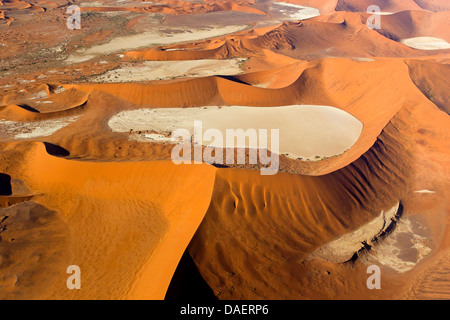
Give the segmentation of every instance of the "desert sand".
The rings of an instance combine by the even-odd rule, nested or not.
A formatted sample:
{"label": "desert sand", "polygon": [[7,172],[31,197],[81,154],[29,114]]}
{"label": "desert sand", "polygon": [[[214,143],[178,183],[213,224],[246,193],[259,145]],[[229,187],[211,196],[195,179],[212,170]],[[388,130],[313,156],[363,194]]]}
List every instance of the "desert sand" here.
{"label": "desert sand", "polygon": [[[81,9],[81,30],[66,28],[68,0],[1,0],[0,13],[0,299],[191,299],[206,293],[217,299],[450,299],[450,208],[448,198],[450,167],[449,2],[445,0],[295,0],[273,1],[236,0],[74,1]],[[260,175],[261,164],[174,164],[170,156],[174,146],[169,134],[176,128],[192,130],[194,120],[203,120],[204,129],[280,129],[279,173],[269,176]],[[67,288],[67,268],[74,264],[81,268],[81,291]],[[369,265],[380,266],[382,290],[370,290],[366,285]],[[381,29],[369,29],[366,24],[370,4],[381,8]],[[196,283],[176,293],[169,291],[188,278]]]}

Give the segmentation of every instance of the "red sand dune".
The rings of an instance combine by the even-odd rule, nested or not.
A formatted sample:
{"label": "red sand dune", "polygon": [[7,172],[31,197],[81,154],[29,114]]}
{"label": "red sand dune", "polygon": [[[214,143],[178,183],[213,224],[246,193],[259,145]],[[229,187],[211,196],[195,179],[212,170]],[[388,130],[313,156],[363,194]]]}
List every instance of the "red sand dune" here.
{"label": "red sand dune", "polygon": [[[447,0],[358,0],[288,0],[292,3],[320,8],[322,15],[308,20],[270,25],[270,15],[262,12],[255,1],[158,1],[159,7],[145,3],[135,7],[113,7],[112,1],[100,1],[105,6],[84,11],[126,11],[120,28],[102,15],[93,15],[82,30],[68,31],[61,27],[65,22],[65,1],[0,1],[0,20],[14,23],[2,30],[0,97],[0,299],[163,299],[183,253],[187,250],[204,280],[218,299],[448,299],[450,238],[448,197],[450,168],[448,153],[450,142],[448,50],[424,51],[412,49],[400,43],[400,39],[423,36],[436,37],[449,41]],[[280,172],[273,176],[260,176],[258,164],[218,168],[207,164],[175,166],[170,160],[172,145],[131,139],[132,133],[111,131],[107,120],[122,111],[149,108],[224,106],[232,105],[270,107],[301,104],[328,105],[344,110],[363,122],[363,131],[357,142],[341,155],[317,161],[301,161],[280,156]],[[151,12],[192,15],[193,19],[204,14],[230,11],[257,14],[267,26],[211,39],[128,51],[101,55],[81,64],[67,65],[65,60],[72,52],[138,31],[132,25]],[[354,252],[352,261],[334,261],[315,255],[318,249],[363,226],[400,202],[397,223],[399,227],[412,220],[421,222],[420,233],[430,250],[421,261],[417,247],[402,248],[404,255],[382,258],[383,241],[397,236],[393,232],[365,243],[378,250]],[[167,61],[236,58],[245,58],[241,74],[144,82],[92,83],[92,78],[125,65],[138,68],[147,60]],[[77,120],[49,135],[17,140],[15,134],[25,133],[39,121],[60,119],[76,115]],[[382,269],[382,291],[366,289],[367,267],[372,258]],[[382,30],[367,29],[367,6],[374,4],[393,15],[382,16]],[[67,265],[81,266],[83,290],[66,290]],[[413,268],[403,273],[394,268],[396,259],[411,263]],[[11,136],[2,135],[12,122],[21,124]]]}
{"label": "red sand dune", "polygon": [[[196,170],[166,162],[101,163],[67,160],[48,155],[43,144],[28,144],[21,170],[13,173],[13,177],[23,179],[36,194],[29,203],[38,203],[42,206],[36,210],[56,210],[60,213],[54,222],[58,227],[69,231],[70,236],[54,250],[63,250],[68,258],[82,268],[84,275],[84,290],[77,292],[67,290],[65,283],[65,268],[53,273],[48,281],[53,285],[44,292],[35,291],[42,283],[42,272],[37,268],[40,264],[33,263],[25,254],[32,255],[37,249],[27,244],[20,254],[26,259],[12,270],[7,268],[2,271],[6,278],[17,276],[20,269],[29,273],[26,281],[31,290],[19,290],[13,286],[2,290],[2,298],[27,298],[31,297],[52,298],[70,298],[83,299],[120,298],[159,299],[163,298],[179,259],[202,219],[209,202],[208,189],[212,190],[214,167],[197,166]],[[14,236],[16,224],[11,224],[7,236]],[[14,243],[7,248],[2,245],[2,250],[14,250]],[[187,200],[190,204],[181,212],[177,209],[184,206]],[[62,268],[68,260],[62,258],[59,264]],[[49,267],[56,268],[55,261],[49,261]],[[45,230],[47,235],[54,235],[52,230]],[[19,146],[14,150],[18,150],[26,146]],[[129,244],[136,248],[130,250]]]}
{"label": "red sand dune", "polygon": [[448,80],[448,75],[450,71],[450,65],[444,65],[431,61],[408,60],[407,63],[409,67],[411,79],[424,95],[443,111],[450,115],[450,98],[448,93],[450,90],[450,84]]}

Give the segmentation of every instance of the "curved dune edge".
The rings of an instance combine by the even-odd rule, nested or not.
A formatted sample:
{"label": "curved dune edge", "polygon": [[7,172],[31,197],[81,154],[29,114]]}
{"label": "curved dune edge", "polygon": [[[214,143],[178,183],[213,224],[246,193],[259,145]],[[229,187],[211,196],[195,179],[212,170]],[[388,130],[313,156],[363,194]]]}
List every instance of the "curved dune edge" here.
{"label": "curved dune edge", "polygon": [[[40,111],[28,105],[17,105],[15,99],[12,97],[5,97],[4,102],[5,106],[0,106],[0,119],[3,119],[11,121],[23,122],[40,121],[58,118],[78,116],[83,113],[89,98],[89,93],[83,92],[73,88],[65,91],[63,93],[53,94],[49,92],[49,96],[44,101],[52,102],[52,107],[53,107],[52,111]],[[53,105],[54,102],[57,106]]]}
{"label": "curved dune edge", "polygon": [[[442,221],[448,219],[448,204],[442,197],[449,186],[441,174],[448,172],[448,158],[444,152],[448,143],[445,133],[450,118],[431,104],[404,106],[385,128],[372,148],[349,166],[329,174],[317,177],[294,176],[282,174],[267,179],[250,172],[234,170],[218,170],[215,189],[209,210],[189,247],[189,251],[204,278],[220,299],[349,299],[380,299],[401,298],[411,283],[418,295],[430,297],[437,286],[445,284],[447,280],[438,278],[440,270],[435,270],[432,266],[442,254],[448,253],[449,233],[447,227],[442,225]],[[308,255],[324,245],[373,220],[380,211],[388,209],[401,200],[404,205],[403,219],[420,218],[433,231],[426,236],[433,241],[432,252],[407,272],[383,269],[382,291],[376,292],[366,290],[367,261],[358,258],[354,263],[338,264],[317,259],[307,260]],[[413,191],[424,189],[432,181],[441,187],[434,195],[417,195]],[[384,269],[386,255],[375,246],[375,257],[369,264],[375,263]],[[421,292],[421,280],[414,278],[429,266],[432,274],[426,281],[426,288]],[[417,146],[416,139],[422,139],[423,143]],[[392,286],[393,281],[398,281],[399,286]],[[389,241],[392,234],[386,236],[384,240]],[[433,296],[440,296],[435,290]],[[233,289],[239,284],[239,290]]]}
{"label": "curved dune edge", "polygon": [[441,110],[450,115],[450,97],[448,94],[448,75],[450,72],[450,64],[442,64],[432,61],[408,60],[406,62],[408,65],[411,79],[420,91]]}
{"label": "curved dune edge", "polygon": [[137,162],[105,163],[68,160],[52,156],[47,153],[43,144],[37,143],[15,144],[18,149],[26,147],[24,165],[11,175],[24,180],[32,190],[40,194],[32,199],[43,206],[56,211],[68,225],[68,232],[73,241],[69,241],[64,251],[69,253],[70,260],[65,260],[67,265],[78,264],[83,272],[83,290],[76,292],[67,289],[65,285],[67,276],[64,269],[47,280],[56,283],[53,287],[41,293],[47,298],[66,299],[121,299],[125,298],[138,299],[163,299],[166,291],[179,260],[205,214],[214,182],[215,168],[207,165],[199,165],[194,167],[176,166],[169,162]]}

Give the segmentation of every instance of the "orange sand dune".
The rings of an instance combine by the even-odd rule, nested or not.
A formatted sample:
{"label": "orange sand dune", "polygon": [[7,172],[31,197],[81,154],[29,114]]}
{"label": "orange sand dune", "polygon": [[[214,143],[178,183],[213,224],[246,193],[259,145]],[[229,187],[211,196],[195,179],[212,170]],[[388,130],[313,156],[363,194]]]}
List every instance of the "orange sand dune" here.
{"label": "orange sand dune", "polygon": [[[4,282],[14,278],[18,281],[26,281],[28,289],[4,283],[0,292],[2,299],[12,298],[100,299],[105,298],[162,299],[181,255],[201,221],[209,203],[215,168],[204,165],[195,167],[176,166],[168,162],[135,162],[117,163],[81,162],[63,159],[48,155],[43,144],[27,144],[20,145],[2,145],[2,153],[11,157],[1,164],[0,172],[5,170],[4,166],[18,156],[23,157],[20,165],[14,170],[8,170],[14,178],[23,180],[37,195],[30,201],[7,208],[9,216],[14,218],[18,212],[34,206],[36,212],[52,212],[49,218],[56,230],[48,229],[40,232],[46,236],[38,238],[19,232],[21,222],[4,220],[9,230],[1,237],[14,237],[24,243],[21,250],[14,249],[17,242],[0,243],[0,252],[13,252],[11,259],[22,257],[23,262],[2,269]],[[83,290],[66,290],[67,266],[74,264],[80,266],[83,276]],[[42,249],[36,244],[43,244],[46,238],[56,239],[64,233],[64,240],[53,248]],[[63,251],[63,255],[56,260],[51,250]],[[38,261],[32,259],[34,254],[41,254],[45,259]],[[51,268],[52,274],[42,275],[46,268]],[[26,271],[27,277],[22,279],[21,273]]]}
{"label": "orange sand dune", "polygon": [[[363,57],[386,56],[410,56],[421,55],[413,50],[379,35],[376,31],[367,28],[365,21],[359,13],[338,13],[332,17],[341,20],[338,22],[320,22],[316,20],[327,19],[331,17],[320,17],[298,23],[286,23],[281,27],[268,33],[262,37],[253,40],[249,40],[252,44],[270,49],[276,53],[283,54],[296,59],[310,59],[321,55],[327,57]],[[354,35],[356,30],[357,36]]]}
{"label": "orange sand dune", "polygon": [[[359,62],[346,59],[326,59],[324,60],[311,62],[309,68],[298,66],[301,74],[297,80],[288,86],[277,89],[261,88],[219,77],[202,78],[166,84],[150,85],[126,83],[120,84],[99,84],[67,85],[66,88],[73,88],[89,93],[96,91],[104,92],[134,104],[134,108],[145,107],[189,107],[212,105],[277,106],[300,104],[326,105],[338,107],[350,113],[365,124],[360,138],[353,147],[341,156],[316,163],[307,163],[295,161],[280,162],[283,171],[313,174],[324,174],[344,167],[354,161],[371,147],[383,129],[403,105],[412,105],[420,103],[431,104],[410,80],[408,68],[402,60],[391,60],[371,62]],[[380,97],[379,92],[395,92],[396,94],[385,94]],[[365,94],[354,95],[359,91]],[[368,76],[374,81],[368,82]]]}
{"label": "orange sand dune", "polygon": [[[449,277],[439,277],[441,257],[449,252],[448,242],[449,236],[448,228],[439,226],[438,220],[448,219],[448,204],[441,202],[435,203],[424,211],[417,206],[420,201],[411,192],[411,186],[425,182],[422,178],[423,174],[429,175],[428,181],[441,181],[438,192],[444,192],[448,184],[438,177],[449,162],[439,155],[448,143],[445,137],[449,122],[449,118],[432,105],[404,106],[383,131],[372,148],[356,161],[341,170],[319,177],[310,177],[281,174],[271,177],[262,177],[251,172],[222,169],[218,171],[212,201],[204,220],[189,247],[189,251],[202,275],[220,299],[305,299],[313,297],[320,299],[398,299],[409,295],[410,286],[417,296],[427,297],[448,296],[448,292],[435,289],[446,284]],[[397,200],[402,200],[404,207],[400,222],[406,216],[425,217],[428,234],[434,243],[433,254],[413,271],[403,274],[391,271],[389,265],[383,265],[382,290],[370,291],[366,288],[366,258],[362,255],[353,263],[338,264],[310,258],[309,253],[324,244],[354,229]],[[416,140],[420,138],[423,142],[422,153],[415,153]],[[427,172],[422,170],[431,164],[427,159],[435,158]],[[414,169],[420,169],[422,173],[418,176]],[[443,168],[436,164],[442,161]],[[421,274],[428,267],[428,272]]]}
{"label": "orange sand dune", "polygon": [[[385,206],[394,202],[403,195],[382,191],[388,189],[405,194],[409,177],[401,173],[408,168],[401,166],[393,170],[398,158],[408,157],[406,153],[394,140],[387,140],[386,134],[370,151],[354,164],[332,174],[321,177],[309,177],[281,174],[267,179],[256,174],[234,170],[219,170],[212,201],[205,219],[190,245],[189,251],[203,276],[220,299],[302,299],[313,296],[323,298],[354,297],[350,288],[356,289],[359,294],[364,294],[363,283],[351,282],[342,277],[335,294],[328,287],[327,273],[352,273],[349,266],[324,264],[320,274],[312,275],[318,267],[312,262],[306,261],[307,255],[319,246],[373,219]],[[392,135],[396,131],[391,127],[388,131]],[[232,249],[234,254],[224,254]],[[391,170],[383,170],[386,165]],[[407,161],[401,163],[407,166]],[[362,272],[357,269],[352,272]],[[239,285],[239,290],[233,290]]]}
{"label": "orange sand dune", "polygon": [[[415,177],[411,166],[415,163],[414,144],[418,128],[409,126],[405,122],[417,108],[414,123],[428,115],[433,121],[437,132],[448,126],[448,118],[437,116],[431,104],[404,108],[387,126],[372,148],[353,164],[333,173],[319,177],[308,177],[281,173],[273,177],[260,177],[258,172],[233,169],[218,169],[211,204],[207,198],[199,202],[203,209],[195,212],[199,222],[209,204],[208,214],[190,246],[190,250],[203,276],[219,298],[355,298],[368,297],[364,281],[354,283],[350,274],[365,273],[364,264],[342,265],[305,259],[315,248],[369,221],[381,211],[402,198],[408,208],[408,199]],[[24,181],[37,195],[16,210],[38,210],[54,227],[47,231],[46,238],[61,240],[49,252],[34,247],[41,239],[30,238],[25,251],[10,251],[30,256],[37,252],[46,258],[39,263],[28,263],[26,269],[31,275],[31,284],[28,290],[16,291],[9,281],[22,265],[6,271],[8,292],[6,297],[42,297],[43,290],[53,298],[162,298],[177,261],[173,251],[182,252],[182,245],[168,240],[177,238],[174,224],[184,216],[179,207],[192,209],[197,200],[193,195],[206,198],[205,190],[211,190],[215,168],[188,166],[180,168],[166,162],[112,163],[72,161],[49,156],[41,144],[8,144],[1,149],[5,160],[0,170]],[[79,264],[83,270],[83,290],[78,294],[64,289],[66,273],[53,271],[54,279],[46,278],[45,286],[39,280],[43,275],[38,271],[49,259],[48,266],[63,268],[68,264]],[[175,232],[169,231],[151,259],[144,262],[157,241],[168,227],[163,217],[168,217]],[[16,233],[16,221],[12,221],[5,236],[22,239],[27,235]],[[406,288],[395,290],[391,286],[382,295],[394,296]],[[147,228],[134,236],[138,227],[132,221],[137,221]],[[146,247],[136,247],[130,252],[129,242],[146,244]],[[383,286],[387,286],[393,278],[386,272]],[[172,188],[181,184],[188,188],[175,193]],[[337,293],[329,284],[330,278],[337,282]],[[109,270],[105,276],[100,278],[97,270]],[[118,262],[117,253],[127,262],[124,266]],[[193,185],[185,183],[187,175],[193,179]],[[436,235],[433,242],[446,244]],[[168,261],[172,267],[161,266],[161,261]],[[77,237],[77,241],[68,240],[67,234]],[[25,163],[16,161],[25,155]],[[148,236],[148,230],[154,230],[149,240]],[[186,234],[184,245],[191,237]],[[101,293],[94,284],[103,288]],[[191,190],[194,184],[199,189]]]}
{"label": "orange sand dune", "polygon": [[[405,39],[429,37],[450,41],[448,0],[289,0],[285,2],[318,8],[322,15],[297,22],[281,22],[269,3],[251,0],[202,1],[156,0],[152,4],[144,0],[133,3],[104,0],[88,3],[74,2],[84,10],[82,30],[68,30],[65,25],[67,1],[1,0],[0,130],[0,299],[163,299],[183,253],[190,255],[204,280],[218,299],[448,299],[450,240],[448,191],[450,187],[450,139],[448,50],[427,50],[440,47],[432,42],[428,48],[403,45]],[[219,107],[232,105],[268,108],[291,105],[324,105],[344,110],[364,124],[359,139],[345,153],[314,161],[280,156],[280,172],[273,176],[260,176],[260,164],[212,167],[206,164],[177,166],[170,161],[173,144],[138,139],[154,132],[140,128],[135,131],[120,117],[126,112],[144,108]],[[144,64],[141,60],[188,60],[242,58],[237,74],[194,78],[187,72],[174,79],[127,83],[90,83],[102,75],[125,69],[131,73]],[[367,290],[367,265],[377,264],[382,270],[381,290]],[[380,15],[382,30],[371,30],[366,26],[368,6],[377,4],[386,15]],[[67,290],[67,266],[80,265],[82,290]],[[213,38],[206,30],[214,30],[228,24],[261,26]],[[204,27],[206,35],[193,42],[189,36],[177,38],[177,34]],[[94,53],[77,66],[69,66],[70,57],[87,52]],[[123,126],[120,132],[112,131],[108,121],[118,117]],[[348,245],[346,236],[364,231],[363,237]],[[398,205],[393,221],[381,213]],[[332,255],[319,248],[338,248]],[[374,219],[383,224],[381,230],[373,226]],[[85,14],[89,11],[112,12],[105,14]],[[284,5],[285,13],[294,9]]]}
{"label": "orange sand dune", "polygon": [[12,104],[21,105],[29,105],[32,109],[36,109],[40,112],[68,110],[84,104],[88,98],[88,94],[74,89],[66,90],[61,86],[44,84],[27,93],[23,96],[19,94],[15,93],[6,94],[2,100],[2,105],[8,105]]}
{"label": "orange sand dune", "polygon": [[443,111],[450,115],[450,98],[448,93],[450,92],[450,84],[448,80],[448,75],[450,71],[450,65],[445,65],[430,61],[407,60],[407,63],[409,67],[411,79],[424,95],[439,107]]}
{"label": "orange sand dune", "polygon": [[299,79],[302,73],[309,65],[308,63],[303,61],[299,62],[292,60],[293,62],[285,66],[274,69],[242,74],[243,75],[236,75],[234,78],[239,81],[255,86],[265,88],[278,89],[289,86]]}
{"label": "orange sand dune", "polygon": [[[75,90],[69,90],[66,94],[62,93],[62,97],[56,97],[56,102],[61,101],[60,104],[66,103],[64,109],[57,111],[41,112],[27,105],[8,105],[0,108],[0,118],[12,121],[34,121],[58,118],[76,115],[82,113],[88,98],[88,94],[81,94]],[[78,98],[77,101],[71,100],[71,98]],[[49,100],[45,100],[53,103],[55,101]]]}
{"label": "orange sand dune", "polygon": [[41,113],[34,109],[31,109],[27,106],[9,105],[0,109],[0,117],[6,119],[10,121],[18,121],[25,122],[43,120],[59,118],[81,114],[84,108],[83,105],[78,106],[67,110],[51,112]]}
{"label": "orange sand dune", "polygon": [[13,10],[17,10],[29,8],[33,5],[30,4],[30,2],[19,0],[2,0],[0,4],[4,9]]}
{"label": "orange sand dune", "polygon": [[423,36],[430,36],[444,39],[450,42],[450,12],[437,12],[415,11],[404,11],[391,15],[383,16],[381,25],[382,29],[378,31],[382,34],[397,41],[402,39]]}

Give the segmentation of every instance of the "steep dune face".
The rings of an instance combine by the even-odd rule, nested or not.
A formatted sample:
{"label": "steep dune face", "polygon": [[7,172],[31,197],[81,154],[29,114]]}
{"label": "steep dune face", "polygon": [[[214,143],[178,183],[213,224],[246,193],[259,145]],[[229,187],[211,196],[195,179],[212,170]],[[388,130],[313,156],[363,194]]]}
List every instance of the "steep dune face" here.
{"label": "steep dune face", "polygon": [[55,86],[44,84],[31,92],[26,92],[22,95],[16,93],[4,94],[1,104],[5,107],[0,107],[0,117],[15,121],[29,121],[46,119],[70,114],[74,114],[88,101],[88,94],[84,92],[75,89],[65,90],[62,86],[56,85]]}
{"label": "steep dune face", "polygon": [[302,73],[309,65],[307,62],[303,61],[298,62],[297,60],[293,60],[293,63],[289,63],[285,66],[269,70],[260,71],[256,72],[246,73],[239,75],[233,76],[237,80],[249,84],[253,86],[265,88],[278,89],[288,86],[292,84],[299,78]]}
{"label": "steep dune face", "polygon": [[[35,194],[30,202],[14,205],[2,210],[2,214],[12,218],[3,222],[9,227],[3,236],[16,239],[8,243],[2,242],[2,252],[14,252],[19,255],[32,257],[42,255],[50,258],[32,261],[33,268],[28,269],[26,275],[20,273],[29,266],[27,261],[4,269],[8,283],[1,291],[2,298],[53,298],[94,299],[109,298],[162,299],[178,262],[186,246],[202,219],[208,204],[213,182],[214,167],[199,166],[195,168],[177,167],[169,162],[102,163],[82,162],[67,160],[48,155],[42,143],[15,146],[16,152],[10,152],[11,157],[2,162],[2,168],[18,155],[17,151],[27,147],[22,164],[14,170],[8,169],[14,177],[24,180]],[[22,218],[24,210],[47,216],[54,228],[46,227],[44,239],[30,234],[20,233],[21,225],[31,224]],[[82,291],[67,291],[66,283],[67,275],[65,271],[69,265],[79,265],[83,276]],[[43,247],[45,238],[54,239],[59,244],[52,249]],[[29,289],[18,290],[13,283],[25,280],[25,276]],[[52,267],[51,276],[43,276],[42,271]],[[186,203],[196,198],[188,207]],[[33,229],[43,227],[30,225]],[[46,284],[42,283],[42,278],[47,279]],[[182,212],[177,209],[187,206]]]}
{"label": "steep dune face", "polygon": [[[384,131],[375,145],[358,160],[346,168],[321,177],[310,177],[281,174],[274,177],[263,178],[255,174],[219,168],[212,201],[207,214],[191,244],[189,250],[205,279],[214,290],[215,294],[224,299],[284,298],[293,299],[310,297],[324,284],[322,279],[312,279],[310,273],[314,263],[306,260],[308,254],[321,245],[373,219],[407,193],[409,181],[412,177],[412,171],[408,164],[412,156],[406,149],[406,145],[398,141],[397,128],[392,123]],[[338,286],[341,291],[335,298],[352,296],[346,288],[346,283]],[[320,294],[321,298],[334,296],[330,287]],[[350,271],[350,266],[333,266],[344,273]],[[231,250],[234,254],[224,255]],[[234,289],[239,283],[239,291]],[[327,270],[327,264],[322,267]]]}
{"label": "steep dune face", "polygon": [[[182,254],[191,255],[201,275],[218,299],[448,299],[450,237],[448,196],[450,171],[449,68],[449,50],[426,50],[428,46],[414,48],[419,36],[450,42],[448,0],[287,0],[280,4],[262,1],[193,1],[166,0],[126,2],[111,0],[81,2],[83,25],[82,30],[65,30],[67,1],[0,0],[0,283],[0,299],[163,299]],[[173,144],[154,140],[155,132],[176,125],[191,127],[193,118],[209,109],[253,109],[247,113],[216,114],[203,119],[223,129],[231,123],[265,128],[270,121],[290,131],[287,152],[306,143],[338,146],[336,125],[345,124],[335,114],[344,114],[358,122],[358,131],[351,142],[323,159],[280,156],[280,172],[273,176],[260,176],[261,164],[218,166],[203,164],[177,166],[170,161]],[[276,109],[306,105],[338,108],[335,113],[311,114],[300,121]],[[194,75],[180,67],[192,63],[211,66],[233,61],[240,61],[236,69],[225,76],[224,71]],[[368,264],[382,268],[382,290],[368,290],[366,286]],[[81,290],[67,290],[68,266],[81,266]],[[380,31],[366,26],[369,5],[378,5],[382,10]],[[135,73],[146,63],[165,77],[139,78]],[[320,11],[321,15],[303,20],[300,8],[292,5],[308,6],[304,13]],[[174,80],[162,66],[173,65],[179,72]],[[147,110],[172,117],[148,118]],[[308,127],[322,132],[311,138]],[[109,124],[115,121],[121,125],[119,131]],[[328,130],[328,136],[319,143],[317,139]]]}
{"label": "steep dune face", "polygon": [[[448,203],[439,201],[422,212],[423,200],[414,195],[411,188],[425,185],[429,181],[442,181],[431,172],[446,172],[433,166],[425,174],[423,165],[431,165],[430,158],[436,163],[448,163],[440,154],[446,144],[445,135],[448,118],[433,105],[404,107],[390,122],[371,149],[355,162],[342,169],[320,177],[309,177],[281,174],[274,177],[261,177],[237,170],[219,169],[212,201],[205,219],[190,245],[189,250],[203,276],[219,298],[234,299],[284,298],[289,299],[321,298],[328,299],[382,299],[399,298],[408,293],[411,282],[413,295],[408,297],[432,297],[431,292],[444,298],[447,291],[434,289],[441,285],[446,286],[446,276],[438,277],[444,271],[438,262],[448,249],[448,230],[437,225],[435,219],[448,219]],[[352,263],[334,263],[319,259],[312,258],[310,254],[320,247],[352,231],[374,219],[383,210],[388,209],[399,201],[404,202],[404,210],[400,217],[400,223],[405,216],[424,217],[431,232],[427,235],[434,243],[432,256],[427,258],[430,263],[421,263],[419,267],[405,274],[393,272],[389,263],[375,262],[383,268],[382,291],[370,293],[365,286],[367,265],[374,264],[363,255]],[[424,147],[417,151],[416,142],[421,137]],[[434,186],[438,192],[445,192],[446,185]],[[436,134],[444,135],[432,144],[428,145]],[[430,130],[430,135],[426,138],[421,130]],[[431,127],[432,118],[439,120]],[[231,250],[234,254],[224,255]],[[411,111],[417,115],[411,118]],[[424,180],[424,174],[429,176]]]}
{"label": "steep dune face", "polygon": [[424,95],[440,108],[440,109],[448,114],[450,113],[450,98],[448,94],[450,90],[450,84],[447,76],[450,71],[450,65],[444,65],[431,61],[426,61],[408,60],[407,63],[409,67],[411,79]]}
{"label": "steep dune face", "polygon": [[[269,32],[263,36],[256,39],[250,39],[247,41],[255,46],[264,47],[274,52],[298,59],[311,59],[318,56],[341,57],[399,56],[408,56],[416,54],[408,48],[382,37],[376,32],[366,27],[364,20],[360,14],[346,13],[344,16],[336,15],[340,21],[332,22],[311,20],[298,23],[289,23]],[[354,37],[355,32],[359,35]],[[336,38],[341,40],[337,43]]]}

